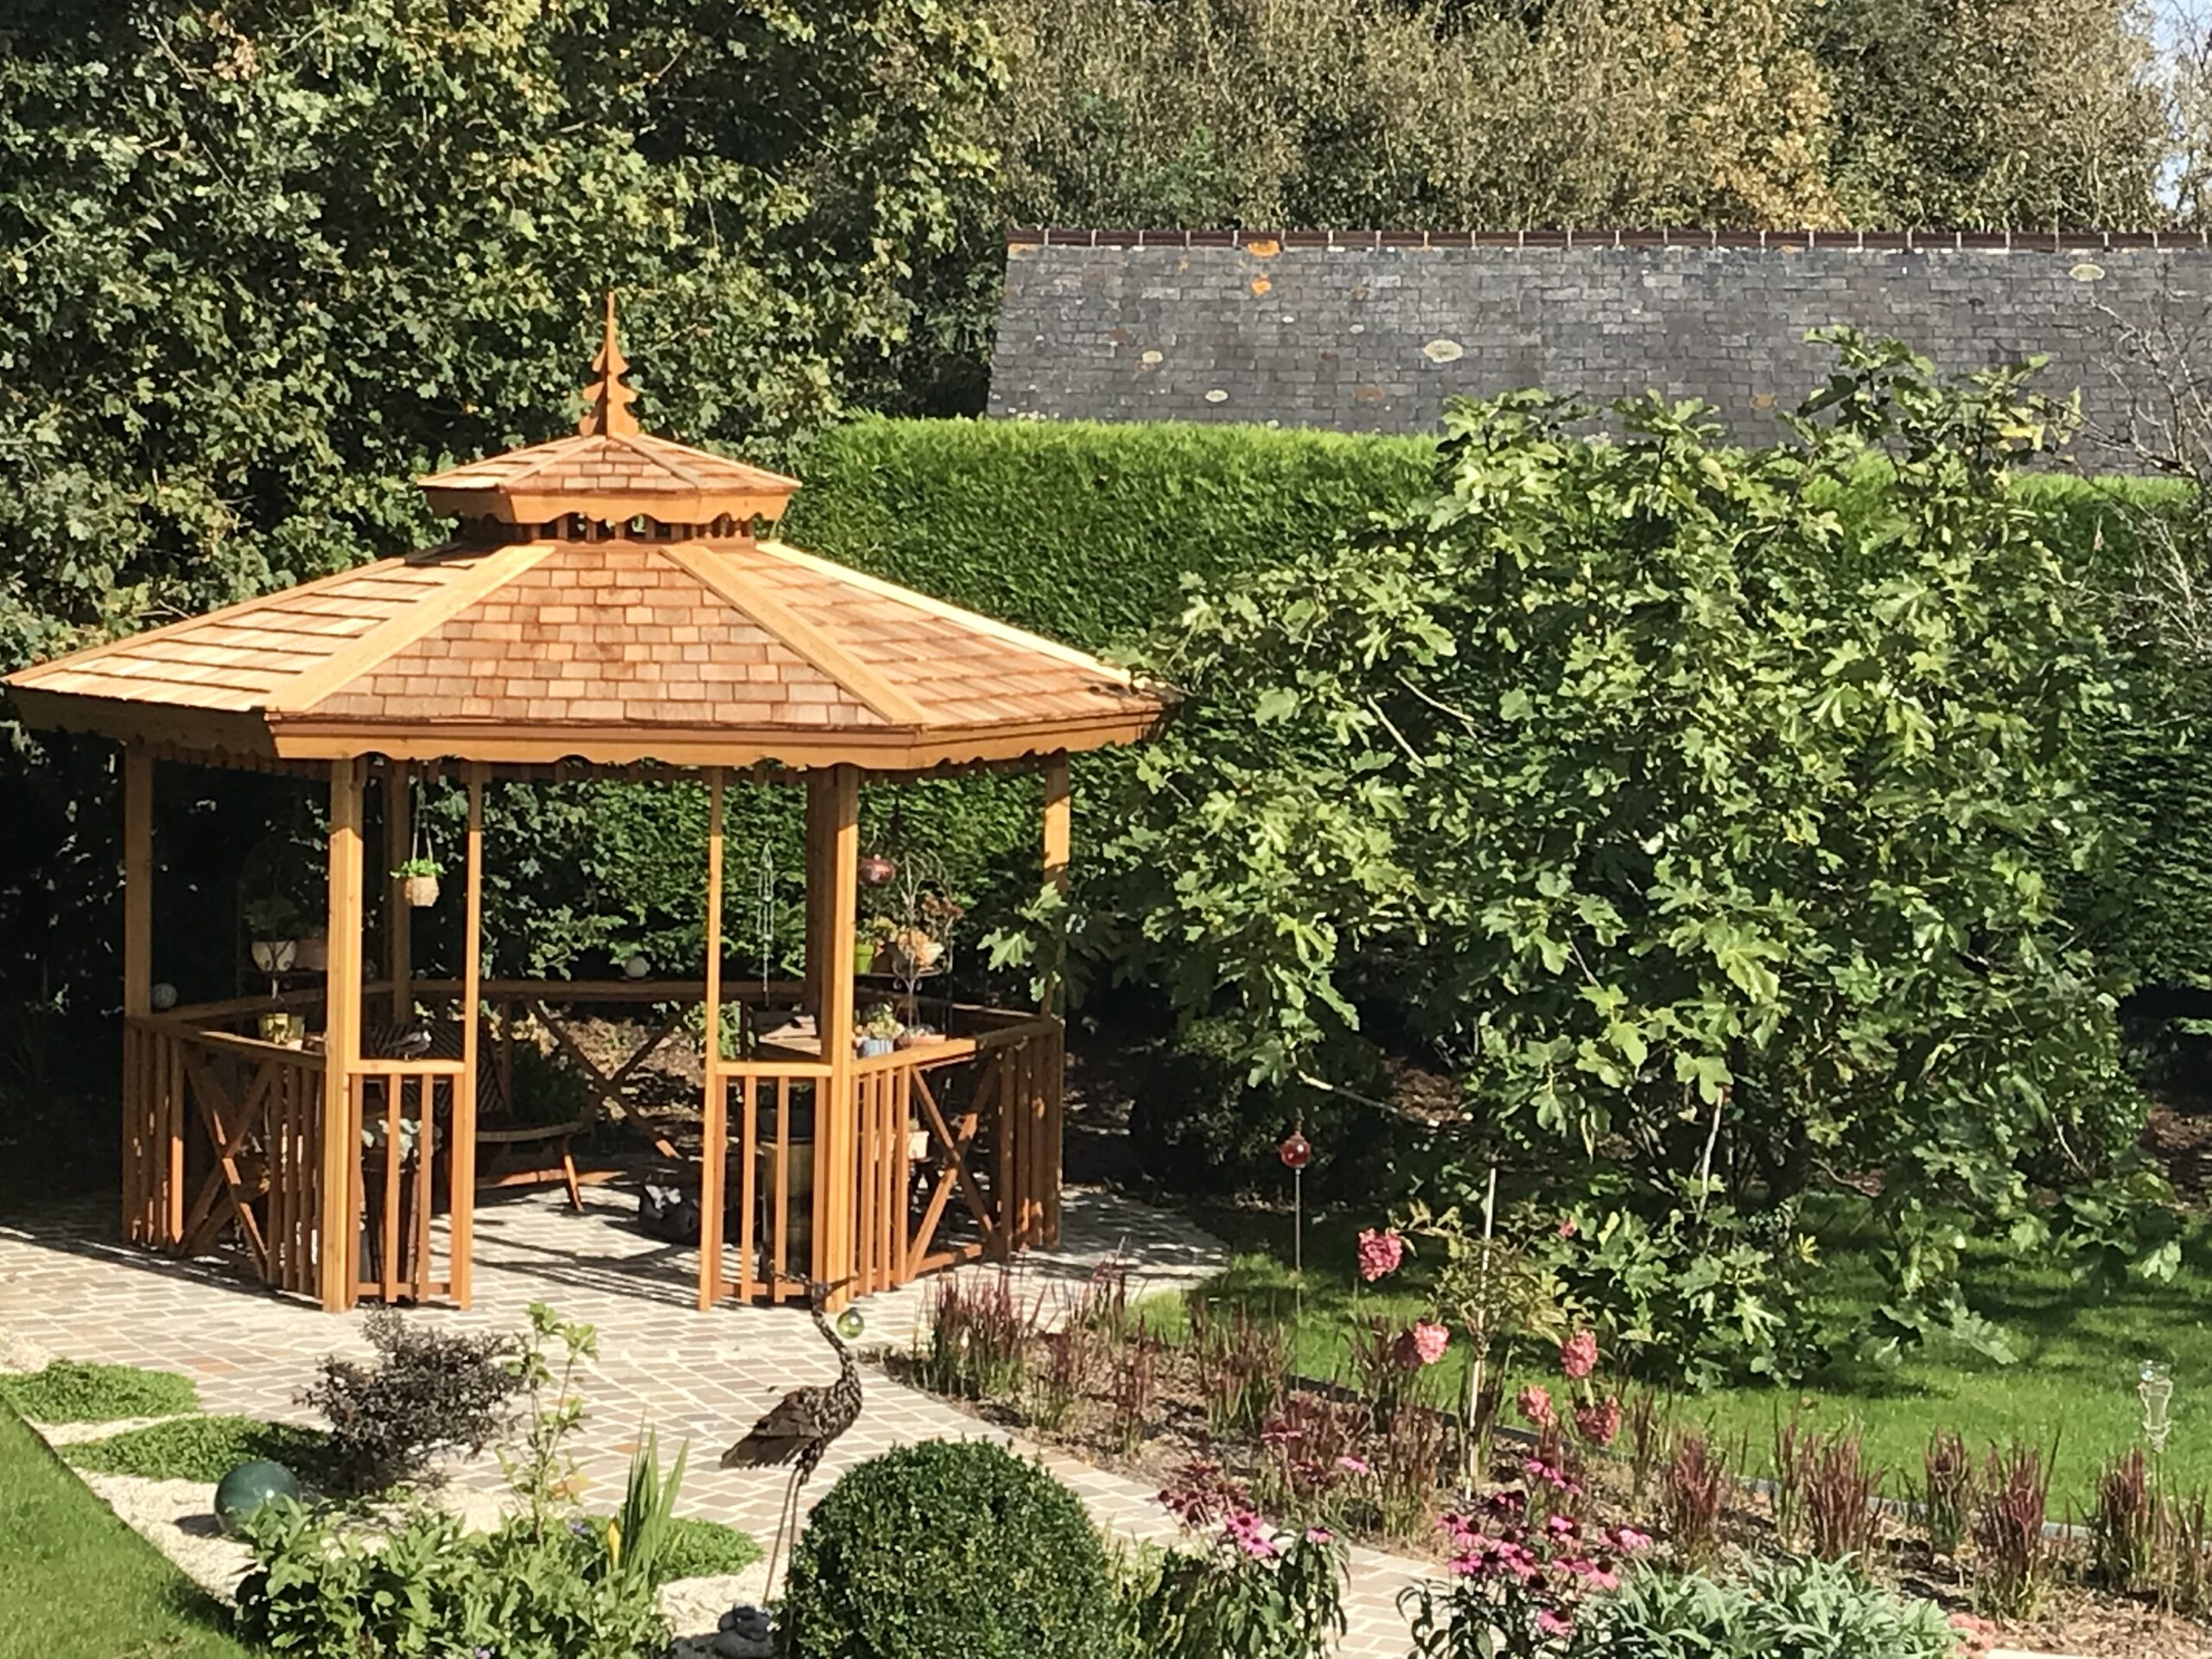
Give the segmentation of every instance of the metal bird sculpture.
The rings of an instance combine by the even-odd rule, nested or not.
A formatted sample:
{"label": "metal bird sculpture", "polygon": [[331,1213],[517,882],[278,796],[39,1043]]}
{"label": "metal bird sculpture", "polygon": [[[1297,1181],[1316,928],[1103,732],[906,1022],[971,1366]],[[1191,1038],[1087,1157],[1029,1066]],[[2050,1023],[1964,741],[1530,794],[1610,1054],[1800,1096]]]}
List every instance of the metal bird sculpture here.
{"label": "metal bird sculpture", "polygon": [[791,1389],[720,1457],[721,1468],[792,1465],[769,1560],[766,1584],[772,1589],[787,1531],[795,1535],[798,1497],[830,1446],[855,1423],[863,1403],[860,1378],[854,1357],[825,1315],[827,1300],[849,1280],[829,1284],[810,1280],[807,1284],[809,1311],[816,1325],[838,1357],[839,1372],[834,1382]]}

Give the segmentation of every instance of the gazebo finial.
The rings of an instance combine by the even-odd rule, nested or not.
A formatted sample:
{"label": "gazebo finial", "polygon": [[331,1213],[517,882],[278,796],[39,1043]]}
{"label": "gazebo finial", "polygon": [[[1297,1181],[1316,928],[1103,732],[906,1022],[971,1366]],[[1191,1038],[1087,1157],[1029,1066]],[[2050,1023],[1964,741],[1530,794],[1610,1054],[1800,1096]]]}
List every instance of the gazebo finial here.
{"label": "gazebo finial", "polygon": [[621,380],[630,365],[620,349],[617,334],[614,291],[610,288],[605,296],[605,328],[603,344],[591,364],[597,378],[584,389],[587,409],[577,429],[581,435],[624,436],[639,433],[639,424],[629,407],[639,395]]}

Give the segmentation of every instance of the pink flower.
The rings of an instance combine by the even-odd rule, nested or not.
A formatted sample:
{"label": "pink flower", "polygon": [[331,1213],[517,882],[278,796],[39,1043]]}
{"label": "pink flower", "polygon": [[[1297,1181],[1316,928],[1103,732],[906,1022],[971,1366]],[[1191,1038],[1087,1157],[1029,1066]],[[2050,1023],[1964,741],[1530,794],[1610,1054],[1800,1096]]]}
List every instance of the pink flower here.
{"label": "pink flower", "polygon": [[1622,1421],[1622,1408],[1617,1397],[1608,1397],[1602,1404],[1576,1408],[1573,1416],[1577,1430],[1586,1442],[1601,1448],[1609,1446],[1618,1434]]}
{"label": "pink flower", "polygon": [[1301,1438],[1301,1431],[1278,1418],[1272,1420],[1262,1428],[1260,1437],[1262,1445],[1271,1448],[1279,1447],[1292,1443]]}
{"label": "pink flower", "polygon": [[1561,1344],[1560,1356],[1562,1370],[1568,1377],[1575,1379],[1586,1378],[1595,1369],[1599,1357],[1598,1342],[1593,1333],[1580,1330]]}
{"label": "pink flower", "polygon": [[1224,1522],[1225,1535],[1246,1556],[1259,1560],[1272,1559],[1280,1553],[1259,1514],[1248,1510],[1231,1511]]}
{"label": "pink flower", "polygon": [[1567,1637],[1573,1633],[1573,1626],[1570,1618],[1548,1608],[1540,1608],[1535,1614],[1535,1623],[1538,1630],[1545,1635],[1555,1637]]}
{"label": "pink flower", "polygon": [[1618,1576],[1604,1562],[1586,1558],[1575,1558],[1558,1562],[1561,1570],[1585,1581],[1597,1590],[1610,1592],[1619,1588]]}
{"label": "pink flower", "polygon": [[1558,1419],[1548,1390],[1543,1387],[1532,1385],[1522,1389],[1517,1398],[1518,1409],[1526,1421],[1541,1430],[1551,1430],[1558,1426]]}
{"label": "pink flower", "polygon": [[1396,1270],[1402,1263],[1406,1248],[1404,1239],[1392,1230],[1363,1230],[1357,1237],[1357,1268],[1363,1281],[1372,1283]]}
{"label": "pink flower", "polygon": [[1398,1338],[1395,1353],[1399,1363],[1406,1370],[1414,1370],[1434,1364],[1442,1359],[1449,1342],[1449,1330],[1442,1325],[1426,1321],[1418,1321]]}
{"label": "pink flower", "polygon": [[1649,1548],[1653,1541],[1650,1535],[1631,1527],[1623,1526],[1605,1531],[1602,1535],[1604,1541],[1611,1548],[1624,1554],[1632,1554]]}
{"label": "pink flower", "polygon": [[1371,1465],[1364,1459],[1351,1454],[1344,1454],[1336,1459],[1336,1467],[1352,1475],[1365,1476],[1371,1473]]}
{"label": "pink flower", "polygon": [[1486,1497],[1484,1506],[1486,1513],[1494,1517],[1511,1520],[1517,1519],[1526,1512],[1527,1502],[1525,1495],[1516,1491],[1501,1490]]}
{"label": "pink flower", "polygon": [[1554,1515],[1548,1517],[1546,1523],[1546,1531],[1554,1540],[1563,1540],[1573,1537],[1580,1532],[1579,1522],[1572,1517],[1561,1515]]}
{"label": "pink flower", "polygon": [[1569,1239],[1575,1237],[1579,1231],[1578,1224],[1572,1216],[1562,1217],[1558,1224],[1556,1230],[1558,1238]]}
{"label": "pink flower", "polygon": [[1307,1528],[1303,1536],[1308,1543],[1322,1546],[1330,1545],[1333,1541],[1333,1534],[1326,1528],[1316,1526]]}

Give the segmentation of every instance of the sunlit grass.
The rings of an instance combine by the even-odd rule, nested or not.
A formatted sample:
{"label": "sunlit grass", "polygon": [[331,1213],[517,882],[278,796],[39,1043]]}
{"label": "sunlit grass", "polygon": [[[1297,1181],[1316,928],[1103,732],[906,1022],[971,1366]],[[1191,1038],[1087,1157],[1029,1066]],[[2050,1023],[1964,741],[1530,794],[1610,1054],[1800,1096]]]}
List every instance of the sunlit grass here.
{"label": "sunlit grass", "polygon": [[[1796,1412],[1814,1428],[1855,1427],[1896,1485],[1916,1475],[1930,1433],[1955,1430],[1974,1448],[2019,1438],[2057,1456],[2054,1504],[2081,1508],[2102,1461],[2142,1440],[2137,1381],[2145,1359],[2167,1362],[2176,1382],[2164,1478],[2181,1487],[2212,1486],[2212,1233],[2200,1224],[2189,1235],[2181,1272],[2170,1286],[2132,1281],[2104,1294],[2078,1282],[2063,1263],[2021,1260],[1993,1246],[1971,1249],[1965,1280],[1971,1306],[2006,1329],[2022,1357],[2005,1367],[1952,1344],[1931,1347],[1886,1369],[1840,1357],[1800,1388],[1738,1387],[1681,1398],[1675,1407],[1681,1421],[1707,1424],[1726,1441],[1746,1446],[1752,1473],[1766,1471],[1776,1421]],[[1230,1266],[1208,1284],[1207,1294],[1295,1325],[1299,1370],[1321,1377],[1350,1376],[1349,1332],[1371,1316],[1399,1325],[1428,1312],[1427,1268],[1418,1257],[1378,1287],[1360,1286],[1352,1269],[1354,1237],[1372,1217],[1307,1217],[1303,1284],[1292,1274],[1288,1217],[1236,1211],[1206,1217],[1236,1250]],[[1867,1240],[1830,1227],[1819,1300],[1846,1352],[1879,1294]],[[1441,1398],[1456,1398],[1464,1387],[1466,1355],[1457,1344],[1431,1377]],[[1529,1355],[1525,1368],[1532,1377],[1558,1375],[1545,1356]]]}

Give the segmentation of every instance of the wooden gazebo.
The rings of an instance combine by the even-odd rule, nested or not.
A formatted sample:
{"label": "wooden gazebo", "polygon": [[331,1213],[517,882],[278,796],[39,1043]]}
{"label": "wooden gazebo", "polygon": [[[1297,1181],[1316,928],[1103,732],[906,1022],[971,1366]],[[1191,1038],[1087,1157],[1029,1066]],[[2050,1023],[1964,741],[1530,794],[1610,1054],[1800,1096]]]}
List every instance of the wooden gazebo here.
{"label": "wooden gazebo", "polygon": [[[931,1043],[861,1057],[855,1033],[860,785],[987,768],[1041,772],[1044,875],[1063,881],[1069,855],[1068,753],[1142,738],[1165,715],[1166,698],[1085,654],[765,538],[798,481],[639,431],[610,301],[579,432],[423,479],[432,507],[460,520],[455,539],[30,667],[5,681],[25,723],[110,736],[124,745],[124,1230],[141,1245],[195,1255],[233,1229],[265,1281],[340,1311],[363,1300],[469,1300],[480,1061],[486,1003],[703,1003],[705,1045],[699,1298],[780,1299],[804,1272],[865,1294],[974,1253],[1010,1251],[1056,1236],[1060,1160],[1061,1025],[1052,1012],[958,1007]],[[684,982],[485,982],[480,931],[484,790],[487,781],[598,775],[703,780],[710,804],[704,860],[706,944],[702,977]],[[328,784],[327,969],[267,995],[156,1010],[151,931],[153,769],[162,761],[309,774]],[[732,991],[723,975],[724,795],[730,782],[805,789],[805,980]],[[418,980],[397,877],[385,893],[383,974],[365,966],[365,791],[380,788],[387,868],[407,856],[411,781],[457,775],[467,796],[461,977]],[[365,1051],[364,1034],[422,1006],[446,1010],[448,1041],[412,1057]],[[756,1034],[784,1007],[783,1036],[752,1036],[734,1057],[715,1039],[732,1003]],[[298,1015],[305,1039],[270,1040],[268,1014]],[[802,1173],[795,1176],[793,1123],[810,1122]],[[957,1244],[944,1224],[956,1198],[967,1225]]]}

